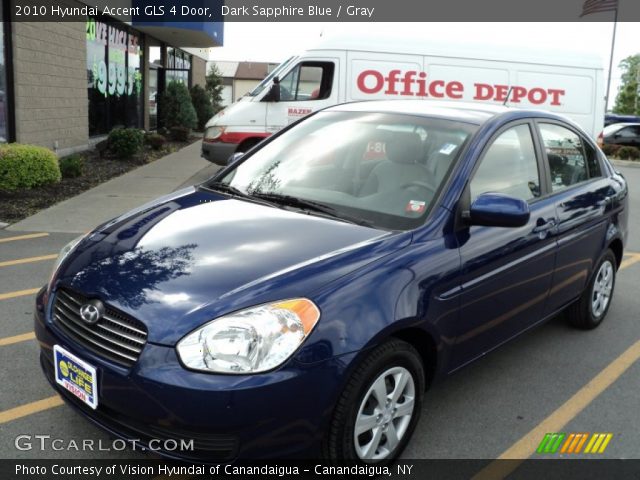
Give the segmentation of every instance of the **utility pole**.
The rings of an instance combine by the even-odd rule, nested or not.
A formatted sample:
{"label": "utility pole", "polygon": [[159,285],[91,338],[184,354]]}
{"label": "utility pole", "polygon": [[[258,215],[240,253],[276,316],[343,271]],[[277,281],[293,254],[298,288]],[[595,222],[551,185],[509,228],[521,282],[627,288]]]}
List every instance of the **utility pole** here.
{"label": "utility pole", "polygon": [[635,106],[635,111],[634,113],[638,114],[638,108],[640,93],[640,61],[636,66],[636,85]]}

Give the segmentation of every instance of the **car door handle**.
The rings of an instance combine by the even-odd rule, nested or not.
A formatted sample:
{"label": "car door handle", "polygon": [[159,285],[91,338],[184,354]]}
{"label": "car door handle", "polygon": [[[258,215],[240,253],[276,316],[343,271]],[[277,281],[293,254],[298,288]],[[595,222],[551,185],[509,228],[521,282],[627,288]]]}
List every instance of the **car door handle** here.
{"label": "car door handle", "polygon": [[603,207],[601,206],[606,206],[612,203],[613,201],[613,196],[607,196],[598,202],[598,206]]}
{"label": "car door handle", "polygon": [[555,228],[557,224],[557,220],[555,218],[547,219],[539,218],[536,223],[536,228],[535,226],[532,233],[542,233],[547,232]]}

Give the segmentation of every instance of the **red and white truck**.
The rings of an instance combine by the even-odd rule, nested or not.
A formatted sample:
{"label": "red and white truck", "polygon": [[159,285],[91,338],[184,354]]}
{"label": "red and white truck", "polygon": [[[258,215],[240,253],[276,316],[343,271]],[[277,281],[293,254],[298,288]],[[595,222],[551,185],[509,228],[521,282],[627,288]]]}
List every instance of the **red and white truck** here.
{"label": "red and white truck", "polygon": [[202,146],[202,157],[224,166],[234,152],[244,152],[263,139],[303,116],[331,105],[350,101],[380,99],[423,99],[427,101],[441,100],[503,104],[516,108],[534,108],[560,113],[572,119],[594,137],[603,129],[605,103],[602,61],[598,56],[582,53],[571,53],[554,50],[541,51],[482,45],[457,45],[407,39],[345,38],[326,39],[316,46],[288,59],[280,65],[251,92],[210,119],[207,124]]}

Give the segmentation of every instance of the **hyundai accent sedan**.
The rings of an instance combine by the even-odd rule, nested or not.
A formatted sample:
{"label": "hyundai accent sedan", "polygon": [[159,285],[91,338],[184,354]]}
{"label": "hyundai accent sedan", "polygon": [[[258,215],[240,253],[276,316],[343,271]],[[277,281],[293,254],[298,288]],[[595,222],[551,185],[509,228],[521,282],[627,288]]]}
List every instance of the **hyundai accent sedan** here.
{"label": "hyundai accent sedan", "polygon": [[349,103],[318,112],[272,136],[203,184],[174,193],[106,223],[63,248],[48,285],[38,294],[34,328],[41,346],[41,365],[48,380],[70,405],[100,427],[123,439],[193,439],[193,450],[160,452],[167,456],[209,462],[282,457],[344,459],[372,464],[389,462],[400,454],[414,431],[428,386],[562,311],[574,327],[591,330],[602,323],[609,309],[627,235],[627,184],[589,137],[576,125],[554,114],[497,107],[415,101]]}

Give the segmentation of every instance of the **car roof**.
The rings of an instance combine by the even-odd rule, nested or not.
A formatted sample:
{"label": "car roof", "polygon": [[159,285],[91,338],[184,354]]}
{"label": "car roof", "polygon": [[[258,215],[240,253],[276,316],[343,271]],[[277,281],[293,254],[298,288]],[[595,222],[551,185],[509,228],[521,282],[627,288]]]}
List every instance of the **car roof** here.
{"label": "car roof", "polygon": [[[434,117],[455,121],[460,121],[480,125],[492,118],[510,112],[521,112],[523,117],[533,112],[522,110],[517,110],[505,106],[467,102],[434,101],[416,100],[376,100],[345,103],[328,108],[327,111],[363,112],[380,113],[394,113]],[[549,118],[556,118],[551,113]]]}
{"label": "car roof", "polygon": [[613,123],[605,127],[605,128],[609,129],[616,128],[620,128],[632,126],[640,126],[640,123],[636,122],[621,122],[619,123]]}

